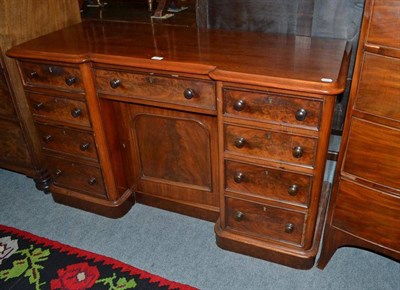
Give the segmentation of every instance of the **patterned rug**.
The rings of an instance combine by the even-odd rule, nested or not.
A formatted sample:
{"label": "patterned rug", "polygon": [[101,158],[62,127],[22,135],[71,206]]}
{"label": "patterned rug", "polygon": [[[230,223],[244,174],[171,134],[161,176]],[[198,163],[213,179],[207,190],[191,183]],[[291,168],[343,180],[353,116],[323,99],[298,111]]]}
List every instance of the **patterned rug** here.
{"label": "patterned rug", "polygon": [[133,289],[196,289],[189,286],[170,281],[121,262],[117,260],[66,245],[50,240],[10,227],[0,225],[0,289],[4,290],[9,289],[23,290],[34,289],[61,289],[65,290],[102,289],[120,290]]}

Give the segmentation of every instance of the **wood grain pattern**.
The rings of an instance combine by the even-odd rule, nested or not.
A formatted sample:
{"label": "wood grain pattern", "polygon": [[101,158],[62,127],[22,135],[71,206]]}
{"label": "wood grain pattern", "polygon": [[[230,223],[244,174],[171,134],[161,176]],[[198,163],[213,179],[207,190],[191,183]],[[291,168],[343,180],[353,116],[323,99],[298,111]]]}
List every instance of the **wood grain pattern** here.
{"label": "wood grain pattern", "polygon": [[[81,73],[78,67],[70,67],[62,66],[55,64],[42,64],[36,63],[22,62],[20,66],[23,79],[25,85],[30,86],[46,87],[62,89],[72,91],[82,92],[83,90],[82,78]],[[66,78],[74,78],[73,84],[69,85],[66,82]]]}
{"label": "wood grain pattern", "polygon": [[[318,130],[321,116],[322,103],[318,101],[300,98],[301,97],[280,95],[268,92],[243,91],[226,88],[224,91],[224,113],[228,116],[239,118],[253,119],[258,121],[262,121],[287,125],[292,125],[316,128]],[[302,109],[306,110],[306,116],[304,120],[300,121],[296,119],[296,112]],[[236,110],[235,105],[239,100],[245,103],[243,110]]]}
{"label": "wood grain pattern", "polygon": [[[235,126],[226,125],[224,129],[225,143],[225,149],[226,151],[241,155],[246,155],[281,162],[291,163],[313,167],[314,166],[317,141],[316,139],[299,136],[273,131],[259,130]],[[302,148],[303,153],[301,157],[297,158],[293,156],[293,149],[299,146]],[[244,145],[242,148],[238,148],[235,143],[240,138],[244,138]]]}
{"label": "wood grain pattern", "polygon": [[400,11],[400,2],[397,0],[378,0],[373,2],[373,8],[371,18],[371,22],[368,35],[366,41],[375,44],[383,46],[394,47],[392,48],[400,49],[400,33],[398,28],[400,27],[400,19],[399,15]]}
{"label": "wood grain pattern", "polygon": [[[165,103],[171,103],[185,106],[191,106],[211,110],[215,110],[215,87],[213,82],[209,81],[204,81],[179,77],[178,75],[172,76],[160,76],[150,72],[146,74],[137,72],[131,73],[121,71],[109,70],[102,70],[96,69],[96,84],[97,88],[100,93],[122,96],[126,96],[130,98],[150,100]],[[185,98],[184,93],[187,89],[193,90],[194,94],[192,99]],[[116,88],[112,88],[109,83],[114,80],[118,80],[119,84]]]}
{"label": "wood grain pattern", "polygon": [[397,224],[400,218],[400,197],[373,190],[373,189],[361,186],[355,183],[342,180],[338,192],[334,208],[335,218],[332,223],[332,226],[351,233],[362,239],[372,241],[382,247],[389,248],[400,253],[400,229]]}
{"label": "wood grain pattern", "polygon": [[365,53],[364,60],[363,69],[361,73],[358,88],[358,95],[355,104],[355,110],[359,110],[364,112],[382,117],[396,120],[400,122],[400,100],[399,96],[400,88],[400,59],[367,53]]}
{"label": "wood grain pattern", "polygon": [[16,119],[16,114],[12,97],[9,89],[4,70],[0,68],[0,116],[3,117],[11,118]]}
{"label": "wood grain pattern", "polygon": [[[315,38],[275,34],[232,32],[209,30],[200,31],[187,27],[152,25],[133,23],[84,22],[70,27],[59,33],[54,33],[14,48],[8,52],[10,56],[16,57],[66,61],[77,63],[89,61],[151,69],[158,69],[199,74],[208,74],[220,80],[257,84],[267,86],[272,84],[276,87],[314,91],[318,93],[337,94],[342,92],[344,88],[340,74],[344,55],[349,53],[346,49],[346,41],[323,38]],[[161,61],[151,60],[153,56],[164,57]],[[321,78],[333,80],[325,83]]]}
{"label": "wood grain pattern", "polygon": [[[247,201],[229,198],[226,198],[226,210],[227,228],[230,229],[237,230],[250,236],[255,236],[260,238],[264,238],[293,243],[300,245],[302,244],[303,228],[305,220],[305,215],[301,213],[288,211],[282,208],[273,207],[266,204],[251,203]],[[290,223],[294,226],[293,232],[289,233],[285,232],[285,226]],[[234,217],[239,212],[243,213],[242,221],[237,221]]]}
{"label": "wood grain pattern", "polygon": [[369,122],[356,118],[352,118],[352,127],[350,131],[345,158],[342,169],[343,173],[348,173],[367,180],[400,190],[400,159],[395,152],[400,152],[400,130],[397,128],[392,128]]}
{"label": "wood grain pattern", "polygon": [[102,173],[97,164],[89,165],[72,160],[47,155],[46,160],[48,167],[54,181],[54,185],[84,193],[105,199],[107,197],[102,176]]}
{"label": "wood grain pattern", "polygon": [[[302,206],[307,207],[308,205],[312,182],[312,177],[291,172],[264,167],[230,161],[225,161],[225,189],[227,193],[231,192],[246,193],[253,195],[260,196],[269,199],[291,203]],[[293,195],[288,192],[290,186],[295,185],[299,188]],[[235,176],[239,173],[243,173],[243,179],[239,182],[235,181]]]}
{"label": "wood grain pattern", "polygon": [[[91,124],[86,103],[81,101],[73,100],[61,97],[55,97],[47,95],[34,93],[29,93],[29,96],[28,96],[33,116],[45,120],[49,120],[58,122],[66,124],[90,128]],[[76,109],[80,109],[81,111],[80,116],[75,117],[70,113]],[[38,107],[39,104],[43,104],[39,108]]]}
{"label": "wood grain pattern", "polygon": [[98,160],[96,145],[92,132],[79,131],[64,127],[37,123],[36,126],[43,150],[47,151],[47,150],[63,154],[66,154],[76,156],[82,158],[90,159],[94,161]]}

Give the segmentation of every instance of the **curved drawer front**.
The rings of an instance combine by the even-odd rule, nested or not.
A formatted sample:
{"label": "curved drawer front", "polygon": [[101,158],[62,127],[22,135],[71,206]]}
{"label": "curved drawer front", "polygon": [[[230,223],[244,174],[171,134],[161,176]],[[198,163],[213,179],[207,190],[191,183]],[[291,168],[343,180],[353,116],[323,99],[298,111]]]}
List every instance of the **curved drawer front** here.
{"label": "curved drawer front", "polygon": [[226,219],[228,228],[253,236],[287,242],[302,245],[303,230],[305,221],[305,214],[284,209],[237,199],[230,198],[226,198]]}
{"label": "curved drawer front", "polygon": [[61,66],[57,64],[42,64],[26,62],[21,62],[20,66],[23,79],[25,85],[30,86],[43,87],[47,87],[61,89],[71,91],[84,91],[81,73],[78,67],[65,66]]}
{"label": "curved drawer front", "polygon": [[357,96],[355,105],[355,109],[361,111],[371,114],[400,121],[400,59],[367,53],[365,53],[363,68],[361,72]]}
{"label": "curved drawer front", "polygon": [[102,176],[100,168],[65,159],[63,159],[47,155],[46,159],[48,163],[50,173],[54,181],[54,185],[72,189],[83,193],[105,198],[107,198]]}
{"label": "curved drawer front", "polygon": [[247,193],[279,201],[295,204],[302,206],[307,206],[309,201],[309,196],[311,188],[312,180],[311,176],[288,172],[271,168],[256,166],[230,161],[226,161],[225,165],[226,171],[225,175],[226,177],[226,190],[241,193]]}
{"label": "curved drawer front", "polygon": [[224,97],[224,111],[225,115],[232,115],[232,116],[260,121],[289,124],[308,127],[319,128],[322,106],[322,102],[305,99],[298,97],[292,97],[264,92],[266,93],[259,92],[240,90],[224,89],[223,93]]}
{"label": "curved drawer front", "polygon": [[80,158],[85,158],[94,160],[98,161],[96,146],[94,139],[93,134],[89,132],[84,132],[71,129],[64,128],[51,126],[37,123],[36,126],[43,149],[55,152],[74,155]]}
{"label": "curved drawer front", "polygon": [[394,188],[400,190],[400,159],[399,155],[400,149],[400,129],[384,126],[359,119],[353,117],[346,152],[345,160],[343,166],[343,171],[370,181]]}
{"label": "curved drawer front", "polygon": [[242,127],[226,125],[224,130],[225,138],[225,150],[236,154],[245,155],[252,157],[258,157],[280,162],[285,162],[304,165],[313,166],[315,161],[315,156],[317,143],[317,139],[304,137],[272,131],[251,129]]}
{"label": "curved drawer front", "polygon": [[30,101],[31,111],[34,117],[65,123],[77,125],[79,126],[90,127],[90,123],[89,119],[88,110],[85,102],[73,100],[61,97],[55,97],[42,94],[31,93],[30,92],[28,96]]}
{"label": "curved drawer front", "polygon": [[95,72],[96,76],[96,84],[97,88],[100,93],[129,97],[139,99],[175,104],[212,110],[216,110],[215,87],[212,81],[190,79],[178,77],[169,77],[150,74],[110,71],[97,69]]}
{"label": "curved drawer front", "polygon": [[341,179],[339,189],[337,196],[334,209],[334,217],[332,225],[368,241],[372,241],[374,243],[394,250],[400,252],[400,229],[399,225],[400,215],[400,197],[388,194]]}

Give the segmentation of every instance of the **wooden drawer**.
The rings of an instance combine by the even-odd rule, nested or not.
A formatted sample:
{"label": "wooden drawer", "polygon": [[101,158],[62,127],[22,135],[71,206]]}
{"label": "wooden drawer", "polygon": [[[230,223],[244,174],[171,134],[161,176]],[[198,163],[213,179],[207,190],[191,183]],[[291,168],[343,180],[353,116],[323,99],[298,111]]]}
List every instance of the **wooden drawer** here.
{"label": "wooden drawer", "polygon": [[223,90],[224,100],[224,111],[225,115],[231,115],[236,117],[276,123],[282,123],[319,128],[322,106],[322,102],[299,98],[275,94],[267,92],[258,92],[242,90],[225,89]]}
{"label": "wooden drawer", "polygon": [[90,123],[89,118],[87,107],[85,102],[74,100],[69,99],[61,97],[55,97],[42,94],[30,93],[28,95],[33,116],[39,118],[59,122],[77,125],[79,126],[90,127]]}
{"label": "wooden drawer", "polygon": [[400,217],[400,197],[373,190],[373,189],[361,186],[355,183],[341,180],[338,193],[335,204],[334,211],[333,226],[341,229],[359,237],[384,247],[392,249],[396,251],[400,251],[400,229],[399,225]]}
{"label": "wooden drawer", "polygon": [[50,173],[54,181],[54,185],[75,190],[81,192],[96,196],[107,198],[106,193],[100,168],[93,166],[52,156],[46,155],[46,160],[48,164]]}
{"label": "wooden drawer", "polygon": [[400,121],[400,59],[367,53],[366,52],[364,60],[363,69],[361,73],[357,97],[355,105],[355,109],[376,115],[397,120]]}
{"label": "wooden drawer", "polygon": [[21,62],[20,67],[23,80],[25,85],[29,86],[54,88],[66,90],[71,91],[84,91],[81,73],[78,67],[63,66],[52,64],[44,64],[25,62]]}
{"label": "wooden drawer", "polygon": [[210,81],[189,79],[185,78],[160,76],[152,74],[138,73],[122,72],[103,70],[95,70],[97,88],[100,93],[123,96],[139,99],[175,104],[212,110],[216,109],[215,87],[214,82]]}
{"label": "wooden drawer", "polygon": [[305,175],[284,171],[266,167],[255,166],[231,161],[225,161],[225,179],[226,191],[231,191],[241,193],[245,193],[280,201],[306,206],[308,205],[312,181],[312,177]]}
{"label": "wooden drawer", "polygon": [[229,125],[225,125],[224,131],[225,137],[225,150],[237,154],[263,158],[271,160],[298,164],[310,166],[314,165],[317,142],[317,139],[303,137],[295,135],[273,131],[259,130]]}
{"label": "wooden drawer", "polygon": [[242,200],[230,198],[226,198],[226,217],[227,227],[248,235],[292,243],[300,245],[302,244],[303,229],[305,221],[305,214],[291,211],[281,208],[273,207],[268,205],[250,202]]}
{"label": "wooden drawer", "polygon": [[367,41],[371,43],[380,45],[385,46],[393,47],[399,49],[400,47],[400,33],[398,32],[400,25],[400,2],[397,0],[386,0],[384,1],[374,1],[374,4],[372,13],[370,26],[369,33],[367,36]]}
{"label": "wooden drawer", "polygon": [[400,149],[400,130],[398,129],[380,125],[359,119],[353,117],[349,136],[345,158],[343,167],[343,171],[379,184],[393,188],[400,189],[400,159],[399,155]]}
{"label": "wooden drawer", "polygon": [[75,155],[81,158],[86,158],[90,159],[97,160],[97,153],[96,146],[92,132],[87,132],[64,128],[51,126],[37,123],[36,126],[43,149],[46,150],[68,154]]}

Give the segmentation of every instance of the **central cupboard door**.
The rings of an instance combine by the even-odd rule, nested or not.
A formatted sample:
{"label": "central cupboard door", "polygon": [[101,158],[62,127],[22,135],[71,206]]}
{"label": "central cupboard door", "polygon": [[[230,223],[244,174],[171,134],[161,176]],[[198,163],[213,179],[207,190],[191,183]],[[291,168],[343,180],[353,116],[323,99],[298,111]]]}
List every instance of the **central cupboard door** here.
{"label": "central cupboard door", "polygon": [[131,168],[135,178],[136,190],[144,194],[148,194],[162,198],[184,203],[191,203],[200,207],[218,207],[217,178],[217,130],[216,117],[198,114],[138,105],[129,104],[128,111],[130,116],[129,133],[130,134],[132,159]]}

